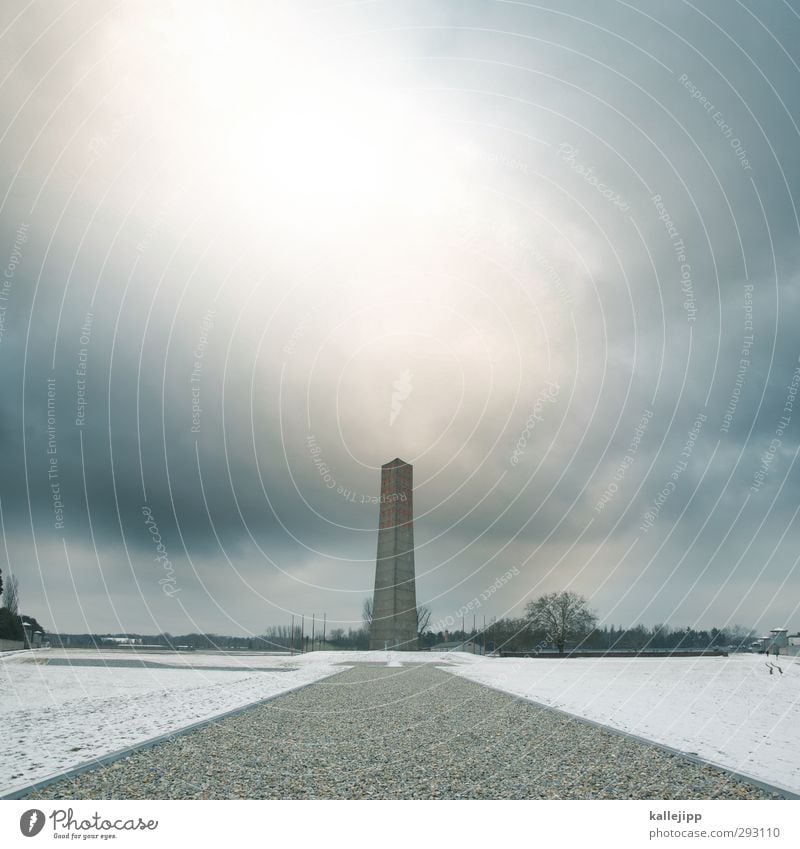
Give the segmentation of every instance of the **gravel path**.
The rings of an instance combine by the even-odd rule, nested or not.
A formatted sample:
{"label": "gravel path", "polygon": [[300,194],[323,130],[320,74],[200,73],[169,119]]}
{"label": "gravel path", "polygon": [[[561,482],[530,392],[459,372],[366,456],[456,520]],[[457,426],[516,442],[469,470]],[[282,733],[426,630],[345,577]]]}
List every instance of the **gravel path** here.
{"label": "gravel path", "polygon": [[456,677],[428,665],[395,667],[364,664],[245,712],[82,775],[47,786],[29,798],[67,799],[372,798],[629,799],[770,798],[766,791],[649,746]]}

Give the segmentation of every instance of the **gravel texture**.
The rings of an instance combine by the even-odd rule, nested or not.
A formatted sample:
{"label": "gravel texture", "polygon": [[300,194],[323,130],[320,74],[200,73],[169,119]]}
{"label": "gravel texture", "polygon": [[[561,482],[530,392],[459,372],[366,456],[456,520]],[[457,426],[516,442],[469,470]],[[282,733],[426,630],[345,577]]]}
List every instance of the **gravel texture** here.
{"label": "gravel texture", "polygon": [[390,667],[364,664],[239,714],[78,776],[46,786],[28,798],[51,799],[191,799],[264,798],[289,799],[463,799],[467,798],[518,799],[723,799],[772,798],[768,792],[719,771],[451,675],[429,665]]}

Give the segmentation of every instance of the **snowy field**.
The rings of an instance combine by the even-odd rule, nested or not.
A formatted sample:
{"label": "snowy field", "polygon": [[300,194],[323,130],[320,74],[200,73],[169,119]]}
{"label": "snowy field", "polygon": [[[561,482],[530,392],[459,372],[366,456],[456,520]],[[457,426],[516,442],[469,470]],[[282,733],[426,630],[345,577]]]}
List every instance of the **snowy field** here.
{"label": "snowy field", "polygon": [[4,744],[0,749],[0,795],[118,750],[337,673],[353,662],[370,662],[399,667],[409,663],[426,662],[467,679],[697,755],[713,763],[800,794],[800,662],[781,657],[783,672],[770,675],[762,656],[740,655],[727,658],[547,659],[498,659],[462,653],[396,652],[318,652],[293,657],[237,654],[51,650],[0,655],[0,723],[4,730]]}
{"label": "snowy field", "polygon": [[3,730],[3,744],[0,748],[0,796],[99,757],[245,705],[290,690],[341,671],[343,667],[332,665],[341,659],[324,653],[289,656],[155,653],[79,650],[47,650],[0,654],[0,726]]}
{"label": "snowy field", "polygon": [[[795,658],[780,658],[781,675],[776,669],[771,676],[762,655],[735,655],[728,657],[685,658],[577,659],[516,659],[478,658],[447,670],[467,679],[700,756],[718,765],[800,794],[800,665]],[[458,655],[465,662],[473,656]]]}

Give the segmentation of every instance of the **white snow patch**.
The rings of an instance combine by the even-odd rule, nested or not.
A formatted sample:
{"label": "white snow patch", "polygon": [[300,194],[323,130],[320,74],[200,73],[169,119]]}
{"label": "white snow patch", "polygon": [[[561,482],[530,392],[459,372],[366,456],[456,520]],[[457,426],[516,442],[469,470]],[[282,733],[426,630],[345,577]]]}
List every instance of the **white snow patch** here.
{"label": "white snow patch", "polygon": [[[0,725],[3,729],[3,743],[0,747],[0,794],[5,794],[97,758],[243,706],[291,690],[342,671],[346,667],[333,665],[348,659],[348,653],[313,653],[297,656],[232,655],[193,652],[189,653],[75,650],[52,650],[0,656]],[[78,665],[87,662],[138,660],[162,664],[165,668]],[[77,665],[48,665],[50,659],[67,659]],[[274,672],[253,669],[280,669]],[[227,667],[219,671],[207,667]],[[186,667],[174,669],[166,664]]]}
{"label": "white snow patch", "polygon": [[506,659],[463,655],[473,662],[443,668],[456,675],[696,755],[715,764],[800,794],[800,723],[796,717],[800,701],[800,663],[781,657],[778,663],[784,671],[770,674],[762,655],[739,655],[727,657],[682,658]]}

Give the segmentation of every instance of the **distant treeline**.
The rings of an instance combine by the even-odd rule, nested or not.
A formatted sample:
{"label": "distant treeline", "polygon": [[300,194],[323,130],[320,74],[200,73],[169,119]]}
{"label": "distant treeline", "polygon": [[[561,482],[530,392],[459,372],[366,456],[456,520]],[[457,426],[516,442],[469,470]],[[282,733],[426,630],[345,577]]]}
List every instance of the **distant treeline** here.
{"label": "distant treeline", "polygon": [[[667,625],[620,627],[613,626],[595,627],[586,637],[568,642],[567,649],[606,650],[692,649],[726,648],[733,651],[746,649],[755,638],[755,631],[741,626],[724,629],[671,628]],[[299,623],[292,634],[291,626],[271,626],[260,636],[246,637],[196,633],[181,635],[164,634],[152,635],[127,633],[111,635],[85,634],[49,634],[47,638],[53,646],[110,648],[114,645],[107,641],[110,636],[140,641],[142,645],[159,646],[168,649],[277,651],[282,650],[312,650],[312,633],[307,627],[302,638]],[[497,620],[483,629],[460,631],[426,631],[420,635],[420,648],[428,648],[442,642],[470,640],[489,651],[501,650],[514,651],[552,650],[547,633],[532,630],[526,618],[510,619]],[[313,649],[366,650],[369,646],[368,628],[333,629],[324,633],[314,628]]]}
{"label": "distant treeline", "polygon": [[[725,630],[714,627],[710,629],[674,628],[662,623],[651,627],[640,625],[634,627],[610,626],[596,627],[583,637],[567,642],[567,649],[602,650],[694,649],[728,648],[733,651],[746,649],[755,638],[755,631],[738,625]],[[444,641],[474,640],[482,647],[485,643],[487,651],[501,650],[514,651],[551,650],[555,648],[547,633],[532,629],[527,618],[502,619],[487,625],[485,635],[481,629],[474,631],[458,631],[423,635],[426,645]]]}
{"label": "distant treeline", "polygon": [[[284,646],[264,637],[241,637],[211,634],[200,634],[172,635],[167,633],[155,635],[132,633],[120,634],[48,634],[47,639],[52,647],[62,647],[83,648],[92,647],[106,649],[120,647],[108,638],[126,638],[144,646],[156,646],[176,650],[186,649],[223,650],[256,650],[261,651],[280,650]],[[123,645],[122,648],[130,648],[130,645]]]}
{"label": "distant treeline", "polygon": [[[312,636],[314,648],[322,648],[324,635],[321,622],[319,630],[307,628],[303,637],[299,622],[292,631],[290,626],[271,626],[260,636],[237,636],[193,633],[180,635],[165,633],[152,635],[128,632],[112,634],[48,634],[47,638],[52,647],[95,648],[130,648],[131,644],[177,650],[249,650],[253,651],[312,650]],[[358,628],[345,632],[341,630],[327,634],[324,647],[363,649],[368,648],[369,636],[365,628]],[[127,640],[128,644],[114,642],[121,639]]]}

